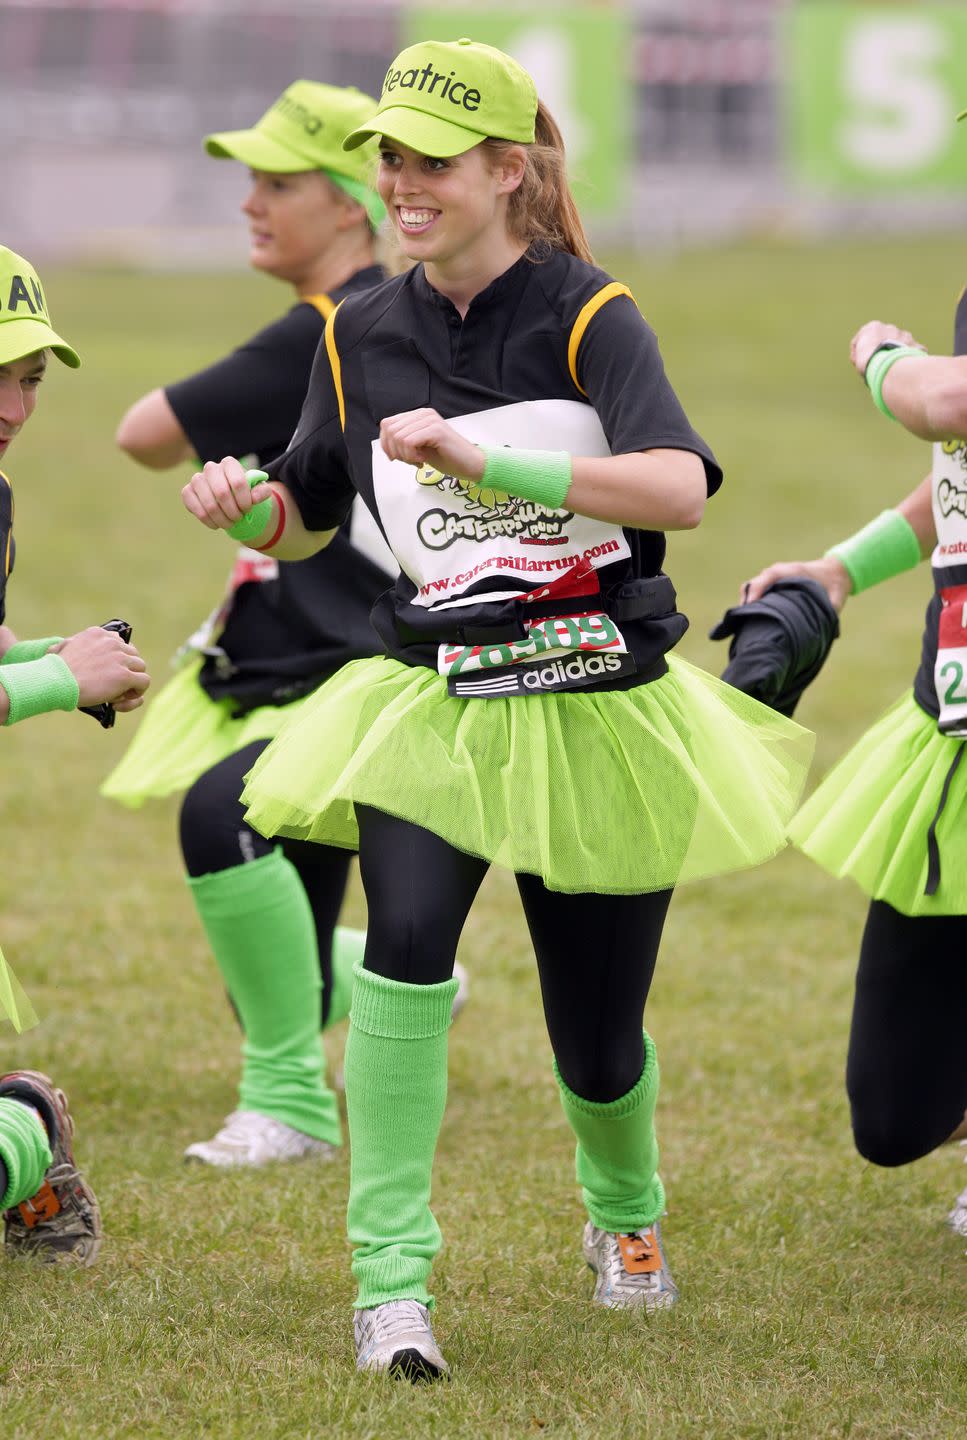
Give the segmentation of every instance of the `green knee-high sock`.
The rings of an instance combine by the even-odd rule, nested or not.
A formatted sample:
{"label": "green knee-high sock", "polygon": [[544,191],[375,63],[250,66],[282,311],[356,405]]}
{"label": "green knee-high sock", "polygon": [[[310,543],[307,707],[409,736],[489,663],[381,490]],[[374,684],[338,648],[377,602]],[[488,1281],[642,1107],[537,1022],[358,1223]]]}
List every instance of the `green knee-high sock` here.
{"label": "green knee-high sock", "polygon": [[36,1112],[17,1100],[4,1096],[0,1100],[0,1157],[7,1172],[8,1182],[6,1191],[0,1198],[0,1210],[11,1208],[35,1194],[39,1190],[52,1157],[46,1131]]}
{"label": "green knee-high sock", "polygon": [[331,995],[325,1029],[329,1028],[349,1015],[353,987],[354,971],[357,965],[362,966],[366,941],[366,932],[338,925],[334,930],[331,955]]}
{"label": "green knee-high sock", "polygon": [[432,1262],[441,1244],[441,1232],[429,1207],[433,1159],[447,1094],[447,1036],[457,981],[418,986],[389,980],[357,967],[345,1057],[345,1084],[351,1148],[351,1175],[348,1214],[349,1237],[354,1247],[352,1267],[358,1283],[357,1308],[369,1308],[390,1300],[411,1299],[433,1306],[426,1287]]}
{"label": "green knee-high sock", "polygon": [[260,1112],[335,1146],[342,1142],[336,1097],[325,1082],[325,1063],[319,1031],[320,983],[315,926],[306,893],[294,867],[278,850],[255,861],[199,877],[188,877],[189,887],[226,985],[238,1011],[245,1034],[239,1108]]}
{"label": "green knee-high sock", "polygon": [[659,1086],[659,1070],[654,1043],[645,1032],[645,1064],[639,1081],[628,1093],[612,1102],[591,1102],[578,1097],[566,1085],[554,1063],[564,1112],[577,1139],[576,1170],[588,1214],[595,1227],[612,1232],[630,1233],[652,1224],[663,1213],[665,1202],[664,1188],[657,1173],[658,1155],[654,1116]]}

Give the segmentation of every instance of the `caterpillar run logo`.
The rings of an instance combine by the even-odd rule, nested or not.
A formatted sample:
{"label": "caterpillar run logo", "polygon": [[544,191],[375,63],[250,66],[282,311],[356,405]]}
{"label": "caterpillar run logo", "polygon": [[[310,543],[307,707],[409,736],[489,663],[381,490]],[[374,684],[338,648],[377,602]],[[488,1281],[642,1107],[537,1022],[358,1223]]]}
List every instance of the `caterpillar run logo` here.
{"label": "caterpillar run logo", "polygon": [[15,273],[11,278],[10,289],[4,305],[0,299],[0,308],[14,314],[24,306],[31,315],[39,315],[49,322],[49,318],[40,284],[33,275],[25,277]]}
{"label": "caterpillar run logo", "polygon": [[541,544],[566,544],[566,525],[573,517],[572,512],[553,512],[538,504],[522,500],[490,486],[445,474],[428,465],[422,465],[416,472],[417,483],[423,487],[458,496],[463,504],[460,511],[432,508],[423,513],[417,522],[417,533],[423,545],[432,550],[444,550],[461,538],[483,544],[500,537],[518,537],[522,543]]}
{"label": "caterpillar run logo", "polygon": [[[390,69],[385,78],[383,88],[383,97],[397,89],[415,90],[426,95],[433,95],[467,111],[474,112],[480,108],[481,92],[475,88],[468,88],[467,83],[454,79],[456,72],[451,70],[448,75],[436,70],[429,61],[420,71],[414,68],[403,71]],[[441,89],[435,91],[439,83]]]}

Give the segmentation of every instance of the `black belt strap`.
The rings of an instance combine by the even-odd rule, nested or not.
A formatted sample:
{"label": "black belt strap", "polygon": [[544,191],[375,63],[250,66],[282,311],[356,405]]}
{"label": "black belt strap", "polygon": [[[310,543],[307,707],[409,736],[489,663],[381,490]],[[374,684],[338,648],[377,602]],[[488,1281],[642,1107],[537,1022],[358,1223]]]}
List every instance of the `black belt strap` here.
{"label": "black belt strap", "polygon": [[939,847],[936,835],[937,826],[945,807],[953,779],[962,759],[967,741],[962,741],[958,748],[946,775],[937,810],[928,830],[927,837],[928,869],[924,894],[930,896],[935,895],[939,887],[941,875],[941,867]]}

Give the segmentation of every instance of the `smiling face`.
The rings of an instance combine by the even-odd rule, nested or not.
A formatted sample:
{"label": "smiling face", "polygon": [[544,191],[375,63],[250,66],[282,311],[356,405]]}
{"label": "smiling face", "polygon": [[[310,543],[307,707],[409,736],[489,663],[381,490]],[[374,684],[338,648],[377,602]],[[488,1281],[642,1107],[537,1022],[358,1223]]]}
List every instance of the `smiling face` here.
{"label": "smiling face", "polygon": [[424,155],[384,136],[380,143],[380,162],[377,185],[406,256],[444,270],[501,252],[508,246],[507,212],[508,196],[516,189],[523,174],[525,159],[523,147],[509,147],[495,166],[482,143],[458,155],[443,159]]}
{"label": "smiling face", "polygon": [[297,286],[306,283],[339,236],[349,228],[361,224],[365,217],[362,209],[348,198],[320,170],[283,174],[252,170],[250,191],[241,208],[249,221],[251,266]]}
{"label": "smiling face", "polygon": [[36,405],[38,388],[43,378],[47,363],[47,353],[45,349],[0,365],[0,459],[2,459],[12,441],[32,414]]}

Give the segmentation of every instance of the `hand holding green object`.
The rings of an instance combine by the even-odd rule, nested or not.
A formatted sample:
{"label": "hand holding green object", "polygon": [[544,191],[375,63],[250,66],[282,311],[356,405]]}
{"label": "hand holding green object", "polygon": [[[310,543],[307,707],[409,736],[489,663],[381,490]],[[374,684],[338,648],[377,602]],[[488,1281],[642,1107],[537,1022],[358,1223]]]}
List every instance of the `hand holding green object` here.
{"label": "hand holding green object", "polygon": [[[227,530],[227,534],[233,539],[246,544],[259,537],[265,530],[271,517],[272,507],[272,499],[266,499],[253,506],[245,515]],[[251,489],[262,483],[267,482],[269,477],[263,470],[247,470],[246,477]]]}

